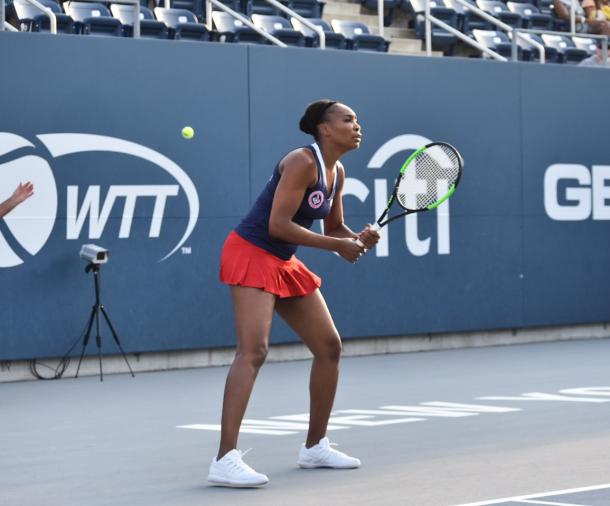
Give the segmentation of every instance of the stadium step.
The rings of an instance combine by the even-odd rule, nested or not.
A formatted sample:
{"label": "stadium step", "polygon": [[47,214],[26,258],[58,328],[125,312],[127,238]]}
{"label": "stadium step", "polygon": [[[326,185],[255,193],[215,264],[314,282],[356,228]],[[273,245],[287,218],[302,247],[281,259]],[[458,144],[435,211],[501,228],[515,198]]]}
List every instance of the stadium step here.
{"label": "stadium step", "polygon": [[[389,50],[390,53],[397,54],[404,54],[420,56],[426,56],[425,49],[422,49],[422,41],[417,39],[410,39],[392,38]],[[438,51],[432,51],[432,56],[443,56],[443,53]]]}
{"label": "stadium step", "polygon": [[[415,39],[415,30],[402,27],[398,28],[390,27],[384,27],[384,37],[392,39],[398,38],[405,39]],[[373,34],[379,34],[379,29],[377,25],[370,27]]]}
{"label": "stadium step", "polygon": [[374,26],[377,22],[377,18],[376,16],[357,14],[347,14],[333,13],[331,9],[330,14],[327,10],[330,5],[330,2],[324,10],[323,20],[330,22],[334,19],[340,20],[351,21],[356,21],[361,22],[366,24],[370,27]]}
{"label": "stadium step", "polygon": [[[408,28],[409,16],[403,11],[396,8],[392,26],[388,27],[384,27],[384,37],[391,40],[389,52],[395,54],[425,56],[426,54],[421,40],[415,39],[415,29]],[[379,34],[378,22],[378,18],[375,12],[349,0],[329,0],[325,5],[323,18],[330,23],[334,19],[362,22],[369,26],[371,33]],[[432,56],[442,56],[442,52],[433,51]]]}
{"label": "stadium step", "polygon": [[389,50],[392,54],[396,52],[413,54],[422,52],[422,45],[421,40],[415,39],[392,38]]}
{"label": "stadium step", "polygon": [[361,16],[361,4],[352,3],[336,2],[331,2],[327,3],[324,9],[324,17],[331,16],[336,19],[343,19],[343,16],[347,15],[350,16]]}

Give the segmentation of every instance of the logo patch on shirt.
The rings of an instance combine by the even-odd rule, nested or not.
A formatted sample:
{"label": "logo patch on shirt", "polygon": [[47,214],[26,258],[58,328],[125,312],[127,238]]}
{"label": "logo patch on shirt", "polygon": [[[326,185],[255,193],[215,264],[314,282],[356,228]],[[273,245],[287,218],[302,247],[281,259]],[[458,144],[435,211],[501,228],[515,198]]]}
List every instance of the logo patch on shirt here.
{"label": "logo patch on shirt", "polygon": [[322,206],[322,205],[324,201],[324,195],[322,191],[318,190],[319,191],[312,192],[308,198],[308,202],[311,208],[316,209],[317,209]]}

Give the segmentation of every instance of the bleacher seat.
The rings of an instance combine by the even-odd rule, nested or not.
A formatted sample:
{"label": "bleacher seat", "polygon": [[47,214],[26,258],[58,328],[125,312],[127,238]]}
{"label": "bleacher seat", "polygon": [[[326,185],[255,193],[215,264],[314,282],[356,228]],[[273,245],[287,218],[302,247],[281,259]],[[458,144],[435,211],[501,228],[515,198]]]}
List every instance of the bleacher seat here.
{"label": "bleacher seat", "polygon": [[[146,7],[140,6],[140,37],[167,39],[169,32],[167,27],[163,22],[155,20],[151,11]],[[111,12],[115,18],[119,19],[123,26],[123,34],[126,36],[133,36],[134,14],[132,5],[124,4],[111,4],[110,8]]]}
{"label": "bleacher seat", "polygon": [[572,40],[577,48],[585,50],[588,54],[590,56],[596,53],[597,47],[596,43],[596,39],[591,38],[584,36],[572,36]]}
{"label": "bleacher seat", "polygon": [[[206,11],[205,0],[172,0],[171,7],[174,8],[185,9],[195,14],[199,22],[206,24]],[[242,12],[242,0],[219,0],[220,2],[236,12]],[[213,5],[211,10],[221,10],[218,6]],[[158,7],[164,7],[164,0],[156,0],[162,3]]]}
{"label": "bleacher seat", "polygon": [[[48,15],[30,3],[23,0],[14,0],[13,4],[20,22],[20,27],[21,31],[39,32],[50,30],[50,20]],[[66,33],[70,34],[74,33],[74,23],[72,19],[64,13],[60,5],[53,0],[40,0],[38,1],[55,14],[57,22],[57,31],[61,33]]]}
{"label": "bleacher seat", "polygon": [[[206,20],[206,4],[205,0],[171,0],[171,7],[174,8],[185,9],[194,13],[199,21],[205,24]],[[241,13],[246,11],[242,7],[242,0],[220,0],[218,1],[233,10]],[[156,0],[162,3],[158,7],[165,7],[164,0]],[[221,10],[218,6],[212,5],[212,10]]]}
{"label": "bleacher seat", "polygon": [[[315,25],[320,27],[324,30],[325,36],[326,48],[343,49],[347,49],[347,42],[344,36],[339,33],[335,33],[329,23],[324,20],[317,18],[309,18],[308,21]],[[294,29],[300,31],[305,36],[306,46],[311,47],[319,47],[319,38],[318,34],[295,18],[291,18],[291,22]]]}
{"label": "bleacher seat", "polygon": [[570,63],[574,64],[578,63],[589,55],[586,50],[578,48],[568,36],[560,35],[542,34],[542,38],[546,46],[547,45],[555,48],[558,52],[560,62],[565,63]]}
{"label": "bleacher seat", "polygon": [[[191,12],[196,16],[198,21],[205,24],[205,0],[170,0],[170,8],[175,9],[182,9]],[[166,8],[165,0],[156,0],[156,7]]]}
{"label": "bleacher seat", "polygon": [[245,13],[250,17],[255,14],[266,15],[283,16],[283,12],[264,0],[246,0],[245,9]]}
{"label": "bleacher seat", "polygon": [[523,28],[530,29],[534,29],[552,31],[553,29],[553,17],[548,14],[541,14],[537,7],[530,3],[517,2],[513,1],[509,1],[507,4],[508,9],[512,12],[519,14],[523,20]]}
{"label": "bleacher seat", "polygon": [[[544,46],[545,52],[545,63],[560,63],[559,56],[556,48],[545,45],[540,35],[529,33],[522,33],[523,36],[532,41],[534,41]],[[523,59],[525,61],[539,61],[540,57],[537,47],[525,41],[521,37],[517,37],[517,44],[521,47]],[[512,41],[512,33],[509,32],[509,37]]]}
{"label": "bleacher seat", "polygon": [[218,33],[219,40],[222,42],[247,43],[267,44],[271,43],[264,37],[251,28],[246,25],[241,21],[233,17],[228,13],[219,11],[215,11],[212,15],[213,23]]}
{"label": "bleacher seat", "polygon": [[[458,17],[458,29],[464,33],[470,35],[474,29],[485,30],[494,30],[494,25],[489,21],[484,19],[469,8],[456,0],[444,0],[444,5],[455,10]],[[476,6],[472,0],[467,0],[469,4],[476,8]]]}
{"label": "bleacher seat", "polygon": [[522,18],[520,14],[510,11],[505,3],[498,0],[477,0],[477,6],[483,11],[492,15],[511,27],[522,28],[523,26]]}
{"label": "bleacher seat", "polygon": [[64,2],[64,7],[68,15],[74,20],[76,33],[87,35],[122,36],[122,25],[118,19],[113,18],[108,8],[104,5],[100,3],[96,3],[73,1]]}
{"label": "bleacher seat", "polygon": [[205,25],[198,23],[197,18],[193,12],[184,9],[168,8],[155,7],[154,11],[155,17],[169,28],[169,37],[178,40],[205,41],[210,40],[210,34]]}
{"label": "bleacher seat", "polygon": [[534,0],[534,4],[538,7],[539,11],[544,14],[548,14],[552,16],[554,16],[554,1],[552,0]]}
{"label": "bleacher seat", "polygon": [[305,38],[302,32],[295,30],[287,19],[279,16],[272,16],[256,14],[252,14],[252,20],[255,26],[264,30],[289,46],[305,47]]}
{"label": "bleacher seat", "polygon": [[332,19],[331,24],[335,32],[340,33],[348,40],[348,49],[382,52],[387,52],[389,48],[389,41],[378,35],[371,34],[367,25],[359,22]]}
{"label": "bleacher seat", "polygon": [[507,34],[503,32],[492,30],[479,30],[475,29],[472,33],[475,40],[484,46],[509,59],[512,57],[512,44]]}
{"label": "bleacher seat", "polygon": [[[219,0],[220,2],[236,12],[243,13],[242,10],[242,4],[241,0]],[[221,9],[215,6],[213,6],[213,10],[221,10]]]}
{"label": "bleacher seat", "polygon": [[[393,21],[394,12],[395,8],[402,4],[402,0],[383,0],[384,6],[384,26],[390,26]],[[367,8],[376,12],[378,8],[378,0],[360,0],[361,4]]]}
{"label": "bleacher seat", "polygon": [[[431,41],[433,50],[439,50],[451,54],[457,41],[457,37],[444,29],[432,24],[431,29]],[[453,9],[444,5],[442,1],[430,0],[430,12],[432,16],[442,21],[456,29],[459,28],[457,12]],[[418,39],[425,40],[425,0],[411,0],[411,7],[414,13],[415,19],[415,32]]]}
{"label": "bleacher seat", "polygon": [[289,0],[287,5],[290,9],[298,14],[303,17],[308,18],[313,18],[315,19],[322,18],[324,9],[325,3],[318,0]]}

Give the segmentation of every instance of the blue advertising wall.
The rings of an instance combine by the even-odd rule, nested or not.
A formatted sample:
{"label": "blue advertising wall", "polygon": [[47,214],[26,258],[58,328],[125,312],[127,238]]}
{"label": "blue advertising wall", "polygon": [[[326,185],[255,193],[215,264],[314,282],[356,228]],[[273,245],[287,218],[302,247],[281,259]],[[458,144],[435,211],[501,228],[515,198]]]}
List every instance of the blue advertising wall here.
{"label": "blue advertising wall", "polygon": [[[94,300],[93,281],[78,253],[82,244],[95,243],[110,249],[110,262],[101,267],[102,299],[127,352],[211,348],[234,343],[234,328],[229,290],[218,282],[218,259],[225,236],[246,212],[283,154],[311,140],[297,129],[298,121],[308,103],[324,96],[338,99],[356,110],[365,135],[361,148],[344,156],[347,175],[344,204],[346,222],[356,231],[375,219],[405,155],[429,139],[456,144],[465,159],[465,176],[457,194],[441,210],[386,227],[381,245],[353,266],[329,252],[301,248],[299,256],[324,279],[323,291],[343,338],[350,338],[608,321],[610,274],[607,264],[610,230],[602,210],[610,201],[604,177],[587,182],[564,176],[557,184],[557,202],[571,219],[554,220],[545,207],[545,174],[553,164],[570,164],[602,174],[610,158],[605,140],[606,118],[591,111],[604,102],[610,74],[604,70],[551,65],[505,64],[478,60],[414,58],[390,55],[216,44],[0,33],[0,58],[6,70],[0,80],[0,201],[8,197],[19,181],[33,180],[37,194],[0,221],[0,361],[62,355],[80,336]],[[278,318],[271,335],[274,343],[298,339]],[[104,353],[116,352],[109,331],[103,326]],[[184,140],[179,134],[185,124],[196,129],[194,140]],[[594,199],[599,210],[582,220],[583,210]]]}

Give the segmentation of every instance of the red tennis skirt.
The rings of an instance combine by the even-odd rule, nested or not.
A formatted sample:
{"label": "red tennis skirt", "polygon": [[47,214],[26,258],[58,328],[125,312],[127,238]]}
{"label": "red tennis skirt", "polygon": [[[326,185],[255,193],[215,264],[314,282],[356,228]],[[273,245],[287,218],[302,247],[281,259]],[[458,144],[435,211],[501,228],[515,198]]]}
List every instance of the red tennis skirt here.
{"label": "red tennis skirt", "polygon": [[232,231],[228,236],[224,244],[221,256],[220,279],[223,283],[233,286],[241,286],[257,288],[276,295],[282,298],[309,295],[321,286],[321,279],[307,268],[304,264],[293,255],[289,260],[284,260],[253,244]]}

